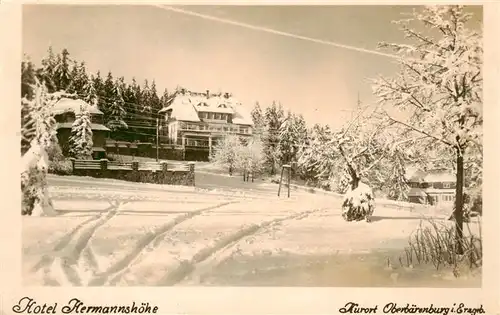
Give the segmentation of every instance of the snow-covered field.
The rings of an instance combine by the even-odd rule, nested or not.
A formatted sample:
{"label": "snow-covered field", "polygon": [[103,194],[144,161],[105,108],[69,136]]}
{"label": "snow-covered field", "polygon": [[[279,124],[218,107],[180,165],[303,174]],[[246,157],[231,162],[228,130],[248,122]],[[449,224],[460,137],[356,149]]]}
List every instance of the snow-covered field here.
{"label": "snow-covered field", "polygon": [[[59,215],[55,217],[23,217],[23,276],[25,285],[134,285],[151,286],[174,285],[336,285],[356,286],[415,285],[423,281],[409,273],[398,282],[393,272],[384,269],[388,255],[402,254],[409,235],[421,222],[422,214],[377,206],[372,222],[346,222],[341,218],[339,197],[297,191],[293,191],[290,198],[277,196],[277,185],[262,182],[243,183],[241,178],[221,177],[219,187],[214,186],[214,175],[197,175],[197,187],[176,187],[67,176],[49,176],[50,193]],[[450,286],[450,281],[433,279],[435,286]],[[459,285],[480,285],[480,280],[476,280]]]}

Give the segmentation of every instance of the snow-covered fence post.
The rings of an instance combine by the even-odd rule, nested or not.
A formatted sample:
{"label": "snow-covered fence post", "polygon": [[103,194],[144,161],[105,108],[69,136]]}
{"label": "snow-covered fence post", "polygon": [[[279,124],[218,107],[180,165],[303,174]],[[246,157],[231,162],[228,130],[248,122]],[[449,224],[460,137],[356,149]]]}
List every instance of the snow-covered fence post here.
{"label": "snow-covered fence post", "polygon": [[71,157],[70,160],[72,164],[72,173],[74,173],[75,167],[75,158]]}
{"label": "snow-covered fence post", "polygon": [[162,171],[166,176],[168,169],[168,163],[166,162],[161,162],[162,167]]}
{"label": "snow-covered fence post", "polygon": [[188,184],[188,186],[195,186],[195,162],[190,162],[188,163],[189,167]]}
{"label": "snow-covered fence post", "polygon": [[107,159],[101,159],[100,162],[100,177],[106,178],[107,169],[108,161]]}
{"label": "snow-covered fence post", "polygon": [[133,171],[138,171],[139,167],[139,162],[137,161],[133,161],[132,160],[131,165]]}

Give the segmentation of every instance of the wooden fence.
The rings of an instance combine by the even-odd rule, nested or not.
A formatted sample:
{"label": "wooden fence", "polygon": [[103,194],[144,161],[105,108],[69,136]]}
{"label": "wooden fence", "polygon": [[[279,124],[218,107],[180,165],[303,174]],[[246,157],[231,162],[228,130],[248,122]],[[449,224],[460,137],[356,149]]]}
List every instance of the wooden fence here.
{"label": "wooden fence", "polygon": [[102,178],[111,178],[137,182],[194,186],[195,182],[194,172],[195,164],[192,162],[142,162],[135,161],[131,162],[125,162],[108,161],[107,159],[95,160],[80,160],[72,159],[72,174],[79,176],[88,176]]}

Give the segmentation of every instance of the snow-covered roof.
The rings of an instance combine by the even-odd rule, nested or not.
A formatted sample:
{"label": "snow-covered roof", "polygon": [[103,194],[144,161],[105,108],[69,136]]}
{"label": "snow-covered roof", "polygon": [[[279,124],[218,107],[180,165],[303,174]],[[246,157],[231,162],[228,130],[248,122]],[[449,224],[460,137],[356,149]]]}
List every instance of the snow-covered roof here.
{"label": "snow-covered roof", "polygon": [[236,105],[236,106],[232,108],[236,111],[235,112],[233,116],[233,123],[235,124],[248,125],[253,125],[253,121],[250,114],[243,105]]}
{"label": "snow-covered roof", "polygon": [[452,172],[445,170],[435,170],[427,172],[420,170],[415,170],[412,172],[407,170],[407,175],[410,182],[426,182],[430,183],[437,182],[453,182],[456,180],[455,176]]}
{"label": "snow-covered roof", "polygon": [[169,110],[173,110],[172,111],[171,117],[175,118],[179,120],[198,122],[200,121],[198,114],[193,105],[190,98],[184,95],[177,95],[173,100],[170,105],[166,107],[159,111],[160,114]]}
{"label": "snow-covered roof", "polygon": [[[94,130],[106,131],[110,131],[110,129],[105,126],[101,124],[99,124],[91,123],[91,129]],[[56,128],[57,129],[62,129],[66,128],[71,129],[73,124],[72,122],[67,122],[65,123],[57,123]]]}
{"label": "snow-covered roof", "polygon": [[178,120],[193,121],[197,122],[200,121],[198,114],[198,112],[207,112],[216,113],[233,114],[233,123],[238,124],[253,125],[251,115],[246,111],[241,103],[236,99],[230,96],[225,96],[221,95],[191,92],[188,91],[184,93],[177,93],[173,98],[170,105],[160,110],[159,113],[164,113],[170,110],[172,111],[171,117],[175,118]]}
{"label": "snow-covered roof", "polygon": [[87,107],[90,114],[95,114],[100,115],[104,114],[96,107],[98,106],[93,106],[84,101],[80,99],[76,99],[62,98],[54,105],[51,111],[53,115],[57,115],[69,112],[73,112],[76,114],[80,113],[82,107]]}
{"label": "snow-covered roof", "polygon": [[454,174],[447,172],[437,172],[435,173],[430,173],[425,176],[425,182],[452,182],[456,181],[456,178]]}

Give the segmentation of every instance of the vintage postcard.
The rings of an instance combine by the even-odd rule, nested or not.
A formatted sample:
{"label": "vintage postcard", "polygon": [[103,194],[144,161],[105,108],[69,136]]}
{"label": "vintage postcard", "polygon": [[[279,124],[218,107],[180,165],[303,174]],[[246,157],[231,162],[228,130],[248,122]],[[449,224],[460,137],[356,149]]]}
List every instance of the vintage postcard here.
{"label": "vintage postcard", "polygon": [[9,139],[15,162],[2,162],[13,179],[3,179],[12,219],[3,220],[6,246],[12,249],[2,260],[16,266],[5,275],[14,278],[1,293],[3,314],[156,313],[249,313],[498,314],[498,291],[492,268],[498,259],[494,194],[496,167],[486,141],[495,132],[483,130],[483,120],[493,119],[497,105],[498,53],[486,22],[497,7],[493,4],[427,3],[410,5],[367,3],[329,3],[231,4],[27,2],[5,4],[5,60],[5,97],[9,110],[4,126],[11,125],[18,138]]}

